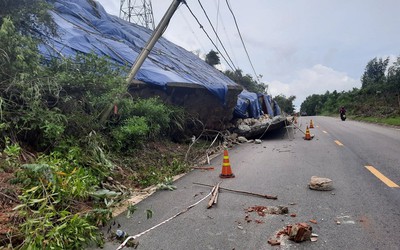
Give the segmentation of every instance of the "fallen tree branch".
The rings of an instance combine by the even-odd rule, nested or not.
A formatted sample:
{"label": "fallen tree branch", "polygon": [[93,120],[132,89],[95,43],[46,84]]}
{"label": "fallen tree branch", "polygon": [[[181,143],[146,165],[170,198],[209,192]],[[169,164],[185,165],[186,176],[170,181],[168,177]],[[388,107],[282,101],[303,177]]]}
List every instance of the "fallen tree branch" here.
{"label": "fallen tree branch", "polygon": [[[244,191],[231,189],[220,187],[218,188],[222,190],[229,191],[243,194],[250,195],[251,195],[268,199],[277,199],[277,196],[268,195],[264,194],[260,194],[251,192]],[[209,187],[213,187],[214,186],[206,184],[198,183],[194,182],[193,184],[205,186]]]}

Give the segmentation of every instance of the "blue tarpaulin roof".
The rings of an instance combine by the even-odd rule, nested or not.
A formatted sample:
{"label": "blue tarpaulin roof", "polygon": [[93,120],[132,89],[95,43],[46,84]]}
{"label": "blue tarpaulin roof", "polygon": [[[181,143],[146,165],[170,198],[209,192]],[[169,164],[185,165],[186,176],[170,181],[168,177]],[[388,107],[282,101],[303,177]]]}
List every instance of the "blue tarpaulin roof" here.
{"label": "blue tarpaulin roof", "polygon": [[[131,66],[153,32],[143,27],[130,23],[111,15],[107,14],[103,7],[97,2],[89,0],[56,0],[52,14],[58,27],[59,37],[49,37],[49,43],[40,46],[40,50],[46,57],[73,56],[77,53],[93,53],[108,57],[117,64]],[[137,74],[136,79],[147,83],[165,87],[170,82],[199,84],[205,87],[225,103],[228,85],[237,85],[233,81],[195,55],[161,37]]]}

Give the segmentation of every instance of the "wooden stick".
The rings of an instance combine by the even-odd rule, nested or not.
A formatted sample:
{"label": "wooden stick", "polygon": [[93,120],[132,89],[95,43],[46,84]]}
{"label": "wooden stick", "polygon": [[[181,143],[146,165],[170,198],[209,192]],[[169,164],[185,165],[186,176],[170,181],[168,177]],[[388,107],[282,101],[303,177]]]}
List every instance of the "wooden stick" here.
{"label": "wooden stick", "polygon": [[193,169],[208,170],[213,170],[216,168],[212,167],[193,167]]}
{"label": "wooden stick", "polygon": [[[277,196],[268,195],[255,193],[244,191],[236,190],[220,187],[219,188],[219,189],[233,192],[240,193],[248,195],[251,195],[268,199],[277,199]],[[210,187],[214,187],[214,186],[206,184],[198,183],[194,182],[193,184],[195,184]]]}
{"label": "wooden stick", "polygon": [[212,194],[208,204],[207,208],[211,208],[213,204],[216,204],[219,190],[219,186],[221,182],[220,182],[215,186],[214,186],[212,190]]}

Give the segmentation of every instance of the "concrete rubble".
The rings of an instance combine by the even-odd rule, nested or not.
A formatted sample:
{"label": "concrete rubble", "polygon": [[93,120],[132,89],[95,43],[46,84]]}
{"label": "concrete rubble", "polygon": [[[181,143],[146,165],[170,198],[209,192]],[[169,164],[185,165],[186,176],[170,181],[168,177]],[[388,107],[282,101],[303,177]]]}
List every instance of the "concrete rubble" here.
{"label": "concrete rubble", "polygon": [[292,225],[288,225],[284,228],[282,230],[278,231],[275,237],[268,240],[268,243],[273,246],[276,245],[280,245],[282,237],[288,237],[290,241],[291,240],[297,243],[305,241],[311,241],[315,242],[317,239],[318,235],[312,233],[312,227],[308,224],[304,222],[300,223],[297,223]]}

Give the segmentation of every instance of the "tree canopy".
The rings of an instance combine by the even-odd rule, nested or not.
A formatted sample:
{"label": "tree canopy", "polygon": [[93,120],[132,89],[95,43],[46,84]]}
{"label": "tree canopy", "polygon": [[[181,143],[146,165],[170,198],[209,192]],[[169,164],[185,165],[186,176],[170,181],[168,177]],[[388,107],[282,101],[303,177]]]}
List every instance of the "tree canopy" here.
{"label": "tree canopy", "polygon": [[207,64],[212,65],[210,66],[214,66],[220,64],[220,59],[218,53],[213,50],[211,50],[206,56],[205,60]]}
{"label": "tree canopy", "polygon": [[260,93],[264,93],[268,87],[268,85],[263,83],[259,83],[255,80],[254,80],[252,76],[248,74],[244,75],[243,76],[243,72],[240,68],[235,71],[227,70],[223,73],[236,83],[242,86],[247,90],[251,92]]}

